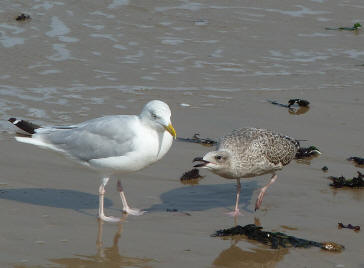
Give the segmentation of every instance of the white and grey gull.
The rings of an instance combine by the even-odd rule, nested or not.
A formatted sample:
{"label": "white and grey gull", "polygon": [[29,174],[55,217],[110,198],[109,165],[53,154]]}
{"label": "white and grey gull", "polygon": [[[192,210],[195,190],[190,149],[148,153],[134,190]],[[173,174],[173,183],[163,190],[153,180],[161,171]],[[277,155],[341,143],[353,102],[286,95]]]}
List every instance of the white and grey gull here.
{"label": "white and grey gull", "polygon": [[255,210],[259,209],[263,200],[264,195],[270,185],[276,181],[277,177],[276,171],[280,170],[294,158],[299,146],[299,142],[291,137],[278,134],[265,129],[251,128],[243,128],[234,130],[229,134],[218,139],[216,151],[207,152],[203,157],[196,157],[193,161],[200,161],[193,167],[198,167],[205,168],[222,177],[229,179],[235,179],[237,182],[237,188],[235,210],[230,214],[234,216],[240,215],[239,206],[239,198],[241,187],[240,179],[245,178],[249,178],[269,173],[273,174],[270,181],[261,189],[255,204]]}
{"label": "white and grey gull", "polygon": [[[174,138],[176,138],[176,133],[171,123],[171,112],[169,106],[164,102],[157,100],[153,100],[146,104],[139,115],[111,115],[89,120],[75,125],[67,126],[47,126],[43,127],[23,120],[19,120],[15,118],[9,118],[10,122],[24,131],[29,135],[25,136],[16,136],[16,141],[35,145],[62,153],[72,159],[86,166],[96,170],[101,174],[102,180],[99,190],[99,218],[105,221],[116,222],[121,218],[104,216],[104,201],[105,187],[109,180],[110,176],[123,174],[138,171],[154,163],[159,160],[167,153],[171,146]],[[138,209],[130,208],[126,200],[125,194],[121,187],[119,187],[124,212],[133,215],[140,215],[145,212]]]}

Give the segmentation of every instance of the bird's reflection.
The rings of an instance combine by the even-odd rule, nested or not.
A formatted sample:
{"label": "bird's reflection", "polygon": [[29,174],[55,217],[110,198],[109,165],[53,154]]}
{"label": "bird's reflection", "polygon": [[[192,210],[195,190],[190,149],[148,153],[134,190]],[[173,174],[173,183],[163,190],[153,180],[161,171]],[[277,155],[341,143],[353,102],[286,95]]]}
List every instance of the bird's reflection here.
{"label": "bird's reflection", "polygon": [[311,157],[300,159],[295,159],[296,163],[298,164],[307,165],[311,165],[311,160],[315,158],[317,156],[311,156]]}
{"label": "bird's reflection", "polygon": [[305,113],[309,111],[310,108],[308,107],[300,107],[296,108],[290,107],[288,110],[289,114],[296,115],[300,115]]}
{"label": "bird's reflection", "polygon": [[[118,229],[113,238],[113,243],[111,247],[104,247],[102,239],[103,235],[103,221],[99,220],[98,225],[98,231],[96,244],[97,248],[97,253],[94,255],[84,255],[78,254],[74,256],[76,257],[66,258],[50,259],[49,261],[56,264],[61,265],[61,267],[70,267],[74,268],[83,267],[91,268],[96,267],[111,267],[109,268],[118,267],[151,267],[152,259],[121,256],[119,250],[118,244],[121,237],[122,229],[122,223],[119,224]],[[124,214],[124,221],[126,217]]]}
{"label": "bird's reflection", "polygon": [[[222,251],[212,263],[213,267],[232,267],[230,268],[239,267],[260,268],[269,267],[269,268],[273,267],[282,260],[284,256],[288,253],[288,248],[275,249],[271,249],[267,246],[261,245],[256,241],[248,240],[257,247],[251,248],[243,249],[238,246],[239,241],[247,241],[247,239],[243,236],[234,236],[229,239],[230,241],[230,247]],[[260,218],[254,218],[254,225],[261,226]],[[234,217],[234,221],[235,227],[237,224],[237,217]]]}
{"label": "bird's reflection", "polygon": [[252,268],[275,267],[276,264],[279,263],[288,252],[287,248],[276,250],[271,249],[267,248],[263,248],[263,246],[259,246],[259,248],[247,249],[243,249],[237,246],[239,239],[232,239],[230,247],[222,251],[213,262],[213,267],[247,267]]}

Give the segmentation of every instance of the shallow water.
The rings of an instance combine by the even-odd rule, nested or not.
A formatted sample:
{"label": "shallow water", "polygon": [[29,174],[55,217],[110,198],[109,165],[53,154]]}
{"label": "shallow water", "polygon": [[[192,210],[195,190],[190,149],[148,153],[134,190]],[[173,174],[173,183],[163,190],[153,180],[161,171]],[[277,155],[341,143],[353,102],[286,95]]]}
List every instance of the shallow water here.
{"label": "shallow water", "polygon": [[[362,19],[364,4],[359,0],[338,1],[318,0],[296,1],[228,1],[131,1],[125,0],[101,1],[3,1],[0,5],[0,200],[3,215],[0,225],[0,267],[95,267],[99,265],[121,267],[264,267],[363,267],[363,235],[349,230],[337,230],[337,223],[361,225],[364,220],[361,210],[364,190],[330,189],[328,175],[353,177],[358,169],[345,160],[349,156],[364,156],[362,144],[364,100],[364,32],[328,31],[324,27],[351,26]],[[230,241],[209,237],[215,230],[232,226],[235,222],[224,214],[234,207],[234,182],[224,180],[202,170],[206,177],[196,186],[181,185],[178,178],[192,166],[191,160],[211,149],[197,145],[176,142],[166,158],[148,169],[126,176],[124,183],[129,202],[151,212],[141,217],[128,217],[122,225],[103,224],[102,246],[98,238],[97,205],[98,176],[53,153],[15,142],[12,137],[14,130],[6,120],[13,115],[42,124],[70,124],[106,114],[138,113],[149,99],[163,99],[171,106],[173,123],[180,137],[190,137],[198,131],[202,137],[217,137],[237,127],[252,126],[273,129],[306,141],[304,145],[316,145],[324,154],[305,163],[295,161],[280,172],[278,181],[269,189],[260,212],[253,211],[257,191],[269,178],[264,176],[243,182],[241,205],[244,215],[237,221],[243,226],[259,219],[263,227],[318,241],[330,240],[346,245],[344,253],[334,254],[314,249],[284,249],[276,251],[248,240]],[[303,98],[312,102],[309,110],[297,115],[290,113],[284,108],[266,103],[267,98],[285,103],[291,98]],[[108,214],[119,214],[121,205],[113,181],[108,185],[106,208]],[[31,21],[17,22],[14,18],[21,13],[30,14]],[[325,164],[330,170],[325,174],[320,170]],[[175,208],[178,212],[166,212]]]}

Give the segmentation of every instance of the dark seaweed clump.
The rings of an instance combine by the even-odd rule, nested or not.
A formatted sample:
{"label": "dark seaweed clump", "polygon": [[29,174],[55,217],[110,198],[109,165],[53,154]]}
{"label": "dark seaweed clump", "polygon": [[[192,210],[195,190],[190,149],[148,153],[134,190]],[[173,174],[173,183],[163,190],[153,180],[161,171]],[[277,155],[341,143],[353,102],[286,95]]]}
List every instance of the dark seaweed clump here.
{"label": "dark seaweed clump", "polygon": [[319,155],[321,153],[318,148],[314,146],[309,146],[311,147],[302,147],[298,149],[296,153],[295,158],[298,159],[306,158]]}
{"label": "dark seaweed clump", "polygon": [[196,168],[195,168],[191,170],[186,172],[181,176],[180,180],[185,180],[198,179],[202,177],[199,173],[199,170]]}
{"label": "dark seaweed clump", "polygon": [[198,184],[199,182],[199,181],[204,177],[200,175],[199,170],[199,169],[194,168],[191,170],[186,172],[182,175],[180,179],[181,183],[186,184]]}
{"label": "dark seaweed clump", "polygon": [[358,176],[351,179],[347,179],[343,176],[337,177],[332,176],[328,178],[333,182],[329,185],[336,188],[348,187],[355,188],[364,187],[364,175],[360,172],[358,170]]}
{"label": "dark seaweed clump", "polygon": [[357,30],[363,26],[359,23],[355,23],[352,28],[354,29],[352,30]]}
{"label": "dark seaweed clump", "polygon": [[18,21],[26,21],[31,19],[30,15],[29,15],[22,13],[18,16],[17,16],[15,20]]}
{"label": "dark seaweed clump", "polygon": [[296,103],[301,107],[308,107],[310,103],[309,101],[302,99],[290,99],[288,102],[288,108],[289,108]]}
{"label": "dark seaweed clump", "polygon": [[351,27],[335,27],[337,28],[329,27],[324,28],[327,30],[339,30],[352,31],[356,31],[361,30],[359,29],[363,26],[361,24],[357,22],[358,23],[356,23]]}
{"label": "dark seaweed clump", "polygon": [[345,225],[342,223],[338,223],[338,228],[340,229],[345,228],[353,230],[357,232],[360,231],[360,226],[355,226],[351,224]]}
{"label": "dark seaweed clump", "polygon": [[[288,108],[288,112],[291,114],[298,115],[304,114],[304,113],[308,112],[310,102],[306,100],[295,98],[297,99],[290,99],[288,102],[288,104],[283,104],[276,101],[268,100],[267,101],[272,104],[275,105],[286,108]],[[299,107],[297,108],[294,106],[292,105],[296,104],[296,102]],[[291,107],[292,106],[294,107]]]}
{"label": "dark seaweed clump", "polygon": [[199,133],[195,133],[192,138],[177,138],[177,140],[185,142],[197,143],[200,144],[207,146],[212,146],[217,144],[217,141],[209,138],[200,138],[200,134]]}
{"label": "dark seaweed clump", "polygon": [[309,101],[303,99],[299,99],[297,98],[295,99],[291,99],[288,101],[288,105],[286,104],[282,104],[276,101],[268,100],[267,101],[272,104],[287,108],[292,108],[290,107],[296,103],[301,107],[308,107],[310,103]]}
{"label": "dark seaweed clump", "polygon": [[223,237],[240,235],[244,235],[248,237],[248,239],[252,239],[269,246],[273,249],[277,249],[281,247],[285,248],[288,247],[299,247],[303,248],[318,247],[325,250],[332,251],[341,251],[344,247],[341,245],[331,242],[320,242],[312,241],[291,236],[285,234],[280,232],[274,232],[262,231],[263,228],[255,225],[256,224],[248,224],[243,227],[239,225],[228,229],[219,230],[211,236],[218,237]]}
{"label": "dark seaweed clump", "polygon": [[364,165],[364,158],[358,157],[357,157],[353,156],[355,157],[350,157],[346,160],[351,161],[358,165]]}

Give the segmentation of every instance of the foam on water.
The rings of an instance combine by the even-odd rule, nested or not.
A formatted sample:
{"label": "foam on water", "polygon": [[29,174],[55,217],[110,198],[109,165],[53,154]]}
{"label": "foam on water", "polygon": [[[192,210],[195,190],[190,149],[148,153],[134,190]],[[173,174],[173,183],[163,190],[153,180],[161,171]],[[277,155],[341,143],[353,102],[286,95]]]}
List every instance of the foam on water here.
{"label": "foam on water", "polygon": [[46,58],[52,61],[64,61],[69,60],[72,58],[71,55],[71,51],[68,49],[67,49],[65,44],[53,44],[52,46],[56,53]]}
{"label": "foam on water", "polygon": [[50,69],[48,70],[40,71],[39,74],[44,75],[53,74],[57,74],[63,72],[59,70],[54,70],[56,69],[52,70]]}
{"label": "foam on water", "polygon": [[343,52],[345,54],[349,56],[349,57],[354,59],[363,58],[364,54],[364,50],[360,51],[359,51],[355,49],[350,49],[352,50],[347,50]]}
{"label": "foam on water", "polygon": [[323,33],[319,33],[305,34],[301,34],[301,33],[297,35],[300,37],[322,37],[326,38],[324,37],[330,37],[335,35],[333,34]]}
{"label": "foam on water", "polygon": [[47,32],[46,33],[47,36],[51,37],[55,37],[67,35],[70,31],[69,29],[58,17],[54,16],[51,19],[51,25],[50,23],[51,30]]}
{"label": "foam on water", "polygon": [[[25,102],[24,111],[37,103],[37,109],[46,110],[50,103],[58,105],[72,105],[72,100],[78,101],[87,106],[107,103],[107,90],[126,94],[149,94],[145,92],[158,90],[180,92],[193,91],[230,92],[252,90],[288,90],[298,88],[318,88],[323,84],[325,88],[330,81],[325,75],[329,72],[340,71],[341,77],[353,77],[341,83],[349,86],[354,81],[361,82],[364,69],[357,66],[364,54],[360,44],[363,35],[344,32],[324,31],[323,21],[336,21],[328,1],[312,0],[304,3],[288,2],[243,3],[236,1],[222,4],[214,0],[210,2],[184,0],[168,3],[148,1],[110,0],[107,4],[99,2],[75,2],[34,0],[31,5],[6,0],[1,11],[0,40],[2,72],[0,76],[0,97],[19,103]],[[361,15],[357,11],[359,4],[352,0],[342,5],[351,10],[350,22]],[[23,10],[32,17],[30,21],[18,23],[14,19],[14,10]],[[353,38],[352,47],[344,47],[343,38]],[[281,82],[282,77],[294,79],[294,86]],[[5,102],[3,109],[14,108],[14,102]],[[308,87],[307,81],[313,81]]]}
{"label": "foam on water", "polygon": [[330,56],[325,53],[318,52],[312,51],[304,51],[296,49],[291,49],[288,53],[284,53],[281,51],[275,51],[271,50],[270,53],[273,57],[266,57],[273,60],[292,62],[300,62],[305,63],[314,62],[320,60],[326,60],[330,58]]}
{"label": "foam on water", "polygon": [[92,25],[88,23],[83,23],[82,25],[93,29],[96,30],[101,30],[105,28],[105,26],[103,25]]}
{"label": "foam on water", "polygon": [[92,16],[94,15],[103,16],[109,19],[114,19],[115,17],[116,16],[105,13],[101,11],[92,11],[94,12],[90,12],[91,17]]}
{"label": "foam on water", "polygon": [[36,10],[39,9],[49,10],[55,7],[56,6],[63,6],[64,4],[63,2],[55,1],[34,1],[37,2],[41,2],[41,3],[33,5],[33,7],[32,8]]}
{"label": "foam on water", "polygon": [[18,35],[24,32],[25,30],[19,27],[13,25],[5,24],[7,23],[4,23],[0,24],[0,42],[4,48],[10,48],[15,46],[24,44],[25,40],[25,39],[21,37],[15,36],[13,35]]}
{"label": "foam on water", "polygon": [[46,35],[52,38],[53,38],[57,37],[59,41],[65,42],[68,43],[78,42],[80,40],[77,38],[65,36],[70,33],[70,29],[65,25],[63,21],[61,21],[58,17],[54,16],[51,19],[51,25],[50,23],[51,30],[47,32],[46,31]]}
{"label": "foam on water", "polygon": [[129,4],[129,0],[112,0],[114,1],[110,4],[108,6],[109,9],[117,8],[122,6],[127,5]]}
{"label": "foam on water", "polygon": [[90,37],[95,38],[101,38],[110,40],[114,42],[118,42],[118,40],[114,38],[112,34],[90,34]]}
{"label": "foam on water", "polygon": [[296,7],[300,10],[290,10],[272,9],[266,9],[266,11],[272,12],[276,12],[281,14],[290,16],[295,17],[302,17],[306,15],[318,15],[327,14],[331,12],[325,11],[317,11],[306,7],[301,5],[296,5]]}

